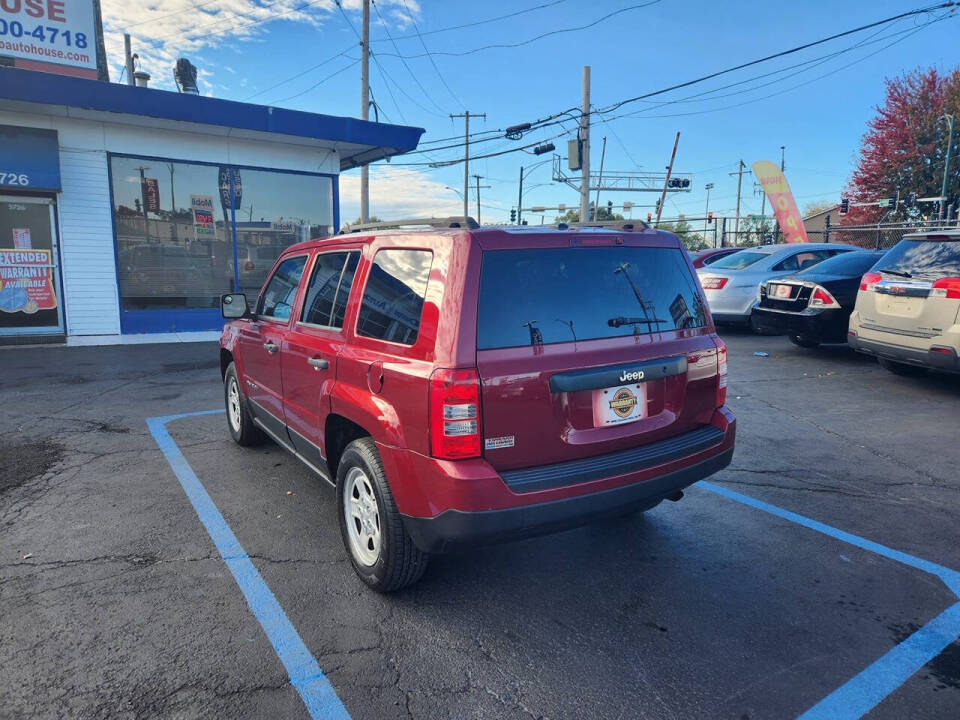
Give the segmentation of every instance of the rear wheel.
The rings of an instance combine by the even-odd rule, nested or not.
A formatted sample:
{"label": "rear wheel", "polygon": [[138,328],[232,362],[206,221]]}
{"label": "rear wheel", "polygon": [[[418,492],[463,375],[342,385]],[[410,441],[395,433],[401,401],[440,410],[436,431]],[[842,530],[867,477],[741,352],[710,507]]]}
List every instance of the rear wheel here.
{"label": "rear wheel", "polygon": [[879,365],[886,370],[898,375],[910,377],[915,377],[925,374],[926,370],[921,367],[898,362],[883,358],[878,358]]}
{"label": "rear wheel", "polygon": [[796,335],[789,335],[788,337],[790,341],[795,345],[802,348],[816,348],[821,344],[817,341],[802,338]]}
{"label": "rear wheel", "polygon": [[421,578],[427,566],[428,556],[417,548],[407,533],[393,499],[375,443],[367,436],[351,442],[344,451],[339,461],[337,475],[337,490],[341,535],[356,573],[369,587],[378,592],[391,592],[412,584]]}
{"label": "rear wheel", "polygon": [[241,391],[235,365],[231,362],[225,373],[224,380],[224,395],[228,426],[231,435],[235,442],[242,446],[252,446],[262,443],[266,438],[265,434],[253,422],[246,400]]}

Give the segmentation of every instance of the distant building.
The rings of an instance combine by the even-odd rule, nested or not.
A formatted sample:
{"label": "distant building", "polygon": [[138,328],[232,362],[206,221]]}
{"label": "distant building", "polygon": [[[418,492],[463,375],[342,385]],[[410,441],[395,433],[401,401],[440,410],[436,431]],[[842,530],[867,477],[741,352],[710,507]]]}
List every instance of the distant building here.
{"label": "distant building", "polygon": [[840,220],[839,209],[839,203],[823,210],[818,211],[804,217],[803,222],[804,227],[811,242],[822,242],[826,226],[826,217],[830,216],[831,225],[838,225]]}

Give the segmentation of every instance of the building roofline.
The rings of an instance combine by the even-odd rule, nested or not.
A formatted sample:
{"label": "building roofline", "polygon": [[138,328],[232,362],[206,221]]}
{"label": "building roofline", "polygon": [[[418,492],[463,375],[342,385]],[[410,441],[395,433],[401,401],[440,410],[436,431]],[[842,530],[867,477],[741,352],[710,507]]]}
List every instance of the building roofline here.
{"label": "building roofline", "polygon": [[271,135],[284,135],[352,146],[338,149],[341,154],[341,171],[416,149],[424,128],[366,121],[353,118],[327,115],[168,91],[13,68],[0,68],[0,99],[11,101],[150,117],[162,120],[196,123]]}

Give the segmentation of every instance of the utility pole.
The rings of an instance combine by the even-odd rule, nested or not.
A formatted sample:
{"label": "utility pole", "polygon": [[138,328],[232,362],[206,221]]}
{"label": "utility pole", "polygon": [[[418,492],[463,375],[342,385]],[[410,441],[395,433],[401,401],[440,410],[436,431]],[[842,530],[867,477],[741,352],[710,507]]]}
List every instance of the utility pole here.
{"label": "utility pole", "polygon": [[657,225],[659,225],[670,179],[680,136],[680,132],[678,131],[675,136],[675,140],[669,164],[666,168],[667,172],[659,203],[657,208],[656,219]]}
{"label": "utility pole", "polygon": [[593,220],[596,221],[598,220],[599,207],[600,187],[602,184],[602,175],[605,156],[606,137],[602,137],[602,147],[600,167],[599,169],[598,184],[596,191],[595,206]]}
{"label": "utility pole", "polygon": [[131,43],[131,35],[125,32],[124,37],[125,67],[126,67],[126,84],[132,86],[135,84],[133,74],[134,76],[134,67]]}
{"label": "utility pole", "polygon": [[476,179],[477,214],[477,218],[476,218],[478,225],[481,221],[481,213],[480,192],[481,188],[488,189],[492,186],[481,186],[480,181],[483,176],[476,174],[472,176]]}
{"label": "utility pole", "polygon": [[781,161],[780,166],[781,172],[785,172],[785,162],[784,158],[785,154],[785,146],[780,146],[781,152]]}
{"label": "utility pole", "polygon": [[174,192],[174,175],[175,167],[174,163],[167,163],[170,175],[170,184],[171,206],[172,211],[175,216],[176,213],[176,208]]}
{"label": "utility pole", "polygon": [[465,220],[469,215],[468,199],[469,193],[469,135],[469,125],[470,117],[481,117],[486,119],[486,114],[475,113],[471,114],[469,110],[465,110],[465,112],[460,114],[451,114],[450,117],[454,119],[465,118],[464,167],[463,214]]}
{"label": "utility pole", "polygon": [[590,66],[583,66],[582,77],[582,101],[580,122],[579,143],[581,163],[580,211],[579,215],[581,223],[588,221],[589,202],[590,146],[589,142],[590,122],[590,78],[591,70]]}
{"label": "utility pole", "polygon": [[941,221],[944,219],[947,201],[948,180],[950,163],[950,159],[952,148],[952,137],[955,119],[953,115],[949,114],[945,114],[941,117],[948,121],[948,141],[945,156],[945,161],[943,179],[942,184],[939,217]]}
{"label": "utility pole", "polygon": [[[369,116],[369,34],[370,0],[363,0],[362,15],[361,81],[361,119],[367,121]],[[365,164],[361,167],[360,186],[360,223],[369,223],[369,165]]]}
{"label": "utility pole", "polygon": [[141,166],[137,168],[140,176],[141,198],[141,208],[145,226],[145,238],[148,243],[151,241],[148,221],[148,212],[146,206],[146,199],[144,194],[145,178],[145,170],[151,169],[149,167]]}
{"label": "utility pole", "polygon": [[744,168],[746,167],[742,158],[739,162],[737,174],[738,178],[735,224],[734,236],[735,234],[735,242],[739,240],[739,227],[740,217],[741,197],[742,177]]}
{"label": "utility pole", "polygon": [[517,224],[518,226],[522,225],[522,205],[523,185],[523,181],[524,169],[522,165],[520,168],[519,189],[517,211]]}

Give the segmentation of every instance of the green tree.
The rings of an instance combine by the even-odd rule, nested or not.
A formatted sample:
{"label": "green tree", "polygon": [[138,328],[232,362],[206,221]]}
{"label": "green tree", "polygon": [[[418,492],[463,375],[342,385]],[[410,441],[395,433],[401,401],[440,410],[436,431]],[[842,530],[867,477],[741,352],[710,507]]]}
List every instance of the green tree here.
{"label": "green tree", "polygon": [[[605,206],[601,205],[597,214],[596,221],[620,221],[625,220],[624,215],[617,213],[613,213]],[[578,223],[580,217],[578,209],[571,209],[566,211],[563,215],[556,217],[556,222],[561,223]]]}
{"label": "green tree", "polygon": [[739,235],[736,239],[737,245],[758,245],[771,242],[777,229],[777,224],[775,219],[769,216],[750,215],[741,219],[739,229]]}
{"label": "green tree", "polygon": [[708,243],[701,233],[695,232],[686,220],[675,221],[677,222],[663,221],[656,225],[657,230],[664,230],[672,233],[680,239],[688,250],[698,250],[708,248]]}
{"label": "green tree", "polygon": [[[382,219],[377,216],[370,216],[369,221],[367,221],[371,223],[378,222],[382,222]],[[351,226],[357,225],[362,223],[362,219],[358,216],[354,221],[350,223],[350,227]]]}

